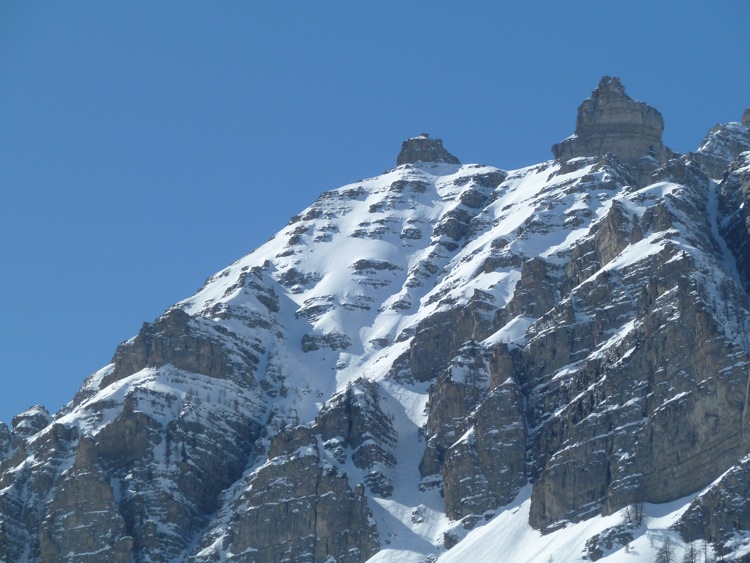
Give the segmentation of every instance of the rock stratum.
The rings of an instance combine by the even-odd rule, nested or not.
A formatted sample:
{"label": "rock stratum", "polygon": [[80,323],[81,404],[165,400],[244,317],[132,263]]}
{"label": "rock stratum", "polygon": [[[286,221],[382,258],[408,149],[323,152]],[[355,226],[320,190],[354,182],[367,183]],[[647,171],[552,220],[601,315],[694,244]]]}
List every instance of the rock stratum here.
{"label": "rock stratum", "polygon": [[[547,561],[547,555],[567,553],[566,560],[602,560],[625,551],[647,555],[669,545],[679,553],[750,561],[750,253],[750,133],[747,120],[715,126],[694,154],[677,155],[662,144],[663,119],[656,110],[629,97],[618,79],[605,77],[579,109],[575,135],[553,146],[554,160],[511,171],[460,162],[427,134],[405,141],[394,170],[327,192],[260,248],[208,279],[198,294],[178,303],[117,348],[111,363],[87,378],[77,395],[56,415],[36,406],[0,426],[0,561],[250,561],[254,562],[487,561],[502,551],[509,561]],[[518,552],[529,541],[539,547]]]}

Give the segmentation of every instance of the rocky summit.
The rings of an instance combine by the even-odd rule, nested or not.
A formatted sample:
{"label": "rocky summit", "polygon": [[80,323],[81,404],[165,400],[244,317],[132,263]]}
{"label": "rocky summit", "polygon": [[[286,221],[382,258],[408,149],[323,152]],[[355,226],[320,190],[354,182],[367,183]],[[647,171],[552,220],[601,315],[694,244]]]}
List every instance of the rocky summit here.
{"label": "rocky summit", "polygon": [[209,278],[197,293],[175,304],[115,350],[111,363],[90,375],[67,405],[54,416],[38,405],[0,425],[0,561],[409,562],[508,561],[750,561],[750,131],[747,120],[716,125],[691,154],[678,155],[662,144],[663,119],[657,110],[628,96],[618,78],[605,77],[579,108],[574,135],[552,147],[554,159],[516,170],[460,162],[426,133],[404,142],[395,169],[324,193],[264,245]]}
{"label": "rocky summit", "polygon": [[663,164],[672,154],[670,150],[662,144],[662,136],[664,122],[662,116],[656,109],[643,102],[637,101],[628,96],[619,78],[604,76],[590,98],[583,101],[578,110],[574,135],[552,146],[552,151],[556,159],[567,160],[577,157],[591,157],[610,153],[617,156],[622,163],[630,166],[637,176],[642,176],[644,172],[653,171],[659,164]]}
{"label": "rocky summit", "polygon": [[408,139],[403,142],[401,150],[397,158],[397,165],[410,164],[421,162],[442,162],[450,164],[460,164],[460,161],[446,150],[443,146],[442,140],[430,138],[428,133],[424,133],[419,136]]}

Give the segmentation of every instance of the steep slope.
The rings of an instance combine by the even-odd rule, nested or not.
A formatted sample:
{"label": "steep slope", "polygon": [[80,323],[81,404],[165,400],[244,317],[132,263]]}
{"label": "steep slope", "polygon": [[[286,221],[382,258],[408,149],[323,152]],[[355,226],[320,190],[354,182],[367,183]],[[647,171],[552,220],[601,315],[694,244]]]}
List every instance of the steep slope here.
{"label": "steep slope", "polygon": [[[0,559],[11,561],[327,561],[421,561],[443,555],[449,560],[481,552],[487,542],[546,536],[593,560],[639,542],[650,526],[671,527],[674,544],[704,539],[727,553],[739,554],[747,522],[750,381],[746,200],[750,143],[747,124],[718,125],[695,154],[676,156],[661,143],[662,119],[656,110],[627,96],[619,80],[606,77],[581,107],[575,135],[552,148],[558,159],[510,172],[488,166],[464,165],[426,134],[405,141],[393,171],[325,193],[262,247],[208,279],[203,287],[118,347],[111,364],[89,377],[75,398],[53,417],[39,407],[15,417],[12,430],[0,427]],[[678,503],[658,518],[644,503]],[[477,528],[518,530],[504,540]]]}

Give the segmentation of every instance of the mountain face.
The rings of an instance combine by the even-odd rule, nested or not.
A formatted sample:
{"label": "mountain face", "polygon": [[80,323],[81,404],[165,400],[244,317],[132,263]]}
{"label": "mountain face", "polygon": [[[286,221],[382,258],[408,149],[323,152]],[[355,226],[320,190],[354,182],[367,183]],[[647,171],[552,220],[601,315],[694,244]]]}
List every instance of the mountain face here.
{"label": "mountain face", "polygon": [[594,560],[638,553],[646,560],[664,549],[750,561],[750,119],[716,126],[694,153],[678,155],[662,144],[663,119],[657,110],[628,96],[618,79],[605,77],[580,107],[574,135],[553,146],[554,160],[510,172],[484,165],[465,165],[427,134],[405,141],[393,170],[325,193],[260,248],[208,279],[195,295],[177,304],[116,349],[111,363],[87,378],[77,395],[55,416],[38,406],[16,416],[10,429],[0,423],[0,561],[303,561],[495,561],[504,552],[507,561]]}

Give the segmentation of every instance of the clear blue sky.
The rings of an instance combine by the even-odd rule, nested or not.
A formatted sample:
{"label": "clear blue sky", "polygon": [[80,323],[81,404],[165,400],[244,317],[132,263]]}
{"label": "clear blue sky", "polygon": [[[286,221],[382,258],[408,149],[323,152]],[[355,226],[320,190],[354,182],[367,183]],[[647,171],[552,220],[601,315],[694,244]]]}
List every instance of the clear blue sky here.
{"label": "clear blue sky", "polygon": [[324,191],[392,168],[402,139],[426,131],[444,140],[445,147],[466,163],[481,162],[510,170],[550,158],[549,146],[573,132],[577,107],[604,74],[620,76],[629,94],[660,109],[666,121],[665,142],[680,153],[696,148],[708,129],[718,122],[737,121],[750,103],[750,4],[745,0],[715,2],[427,2],[193,2],[34,2],[0,2],[0,297],[3,301],[0,334],[0,421],[40,402],[54,412],[71,398],[86,376],[109,362],[116,346],[175,302],[192,294],[206,277],[254,249]]}

